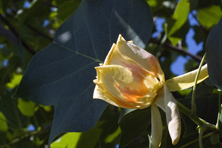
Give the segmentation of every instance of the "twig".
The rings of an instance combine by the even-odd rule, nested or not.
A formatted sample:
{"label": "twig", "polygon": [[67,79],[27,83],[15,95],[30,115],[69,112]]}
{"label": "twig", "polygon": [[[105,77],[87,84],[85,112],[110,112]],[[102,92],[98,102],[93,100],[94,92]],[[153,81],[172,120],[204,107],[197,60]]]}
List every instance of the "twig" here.
{"label": "twig", "polygon": [[[10,31],[19,39],[20,39],[18,32],[14,29],[8,21],[0,14],[0,20],[1,20],[8,26]],[[32,54],[33,54],[33,55],[37,53],[31,48],[30,48],[26,42],[23,42],[25,41],[21,39],[21,42],[24,47]]]}
{"label": "twig", "polygon": [[[167,47],[173,50],[181,53],[185,55],[187,55],[194,59],[195,61],[200,62],[201,62],[202,58],[200,56],[196,55],[194,55],[186,51],[185,49],[170,45],[171,44],[165,43],[161,46],[166,47]],[[148,41],[151,43],[161,44],[161,42],[152,38]]]}

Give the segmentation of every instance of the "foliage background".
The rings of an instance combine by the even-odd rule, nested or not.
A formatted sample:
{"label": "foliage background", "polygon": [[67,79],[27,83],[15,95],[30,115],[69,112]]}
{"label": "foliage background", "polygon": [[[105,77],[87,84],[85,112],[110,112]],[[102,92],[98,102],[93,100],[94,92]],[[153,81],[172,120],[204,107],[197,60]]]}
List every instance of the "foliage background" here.
{"label": "foliage background", "polygon": [[[28,65],[32,57],[42,49],[52,42],[56,31],[67,18],[74,12],[81,2],[80,0],[0,0],[0,148],[16,147],[43,147],[47,145],[52,123],[54,113],[53,106],[43,106],[35,103],[24,98],[13,99],[12,96],[15,92]],[[171,78],[176,75],[172,72],[171,65],[180,55],[186,58],[186,63],[178,66],[184,66],[184,73],[197,68],[205,51],[205,46],[208,35],[212,27],[218,23],[222,15],[220,0],[181,0],[180,4],[175,0],[163,1],[165,0],[147,0],[152,12],[154,22],[160,18],[164,18],[165,22],[162,27],[165,31],[158,31],[157,23],[153,23],[153,34],[145,49],[158,58],[165,74],[166,79]],[[51,145],[52,148],[74,147],[81,148],[93,148],[101,147],[110,148],[118,146],[122,148],[149,147],[149,140],[147,135],[150,135],[150,109],[138,110],[125,115],[119,123],[119,115],[124,114],[120,109],[108,105],[95,127],[88,131],[81,133],[67,133]],[[218,94],[217,90],[208,79],[203,83],[199,85],[196,93],[197,111],[197,115],[210,123],[215,124],[217,119],[218,111]],[[183,123],[181,140],[176,146],[172,146],[165,122],[164,125],[164,135],[161,147],[198,147],[198,136],[197,125],[188,118],[185,114],[181,113]],[[221,133],[208,130],[207,129],[203,143],[204,147],[222,147],[221,141]],[[188,49],[188,46],[185,40],[190,27],[195,31],[194,40],[198,43],[203,42],[203,49],[196,54],[192,54]],[[175,98],[190,109],[191,89],[174,93]],[[198,23],[194,26],[189,23],[188,15],[192,15]],[[164,113],[162,113],[162,118],[165,118]]]}

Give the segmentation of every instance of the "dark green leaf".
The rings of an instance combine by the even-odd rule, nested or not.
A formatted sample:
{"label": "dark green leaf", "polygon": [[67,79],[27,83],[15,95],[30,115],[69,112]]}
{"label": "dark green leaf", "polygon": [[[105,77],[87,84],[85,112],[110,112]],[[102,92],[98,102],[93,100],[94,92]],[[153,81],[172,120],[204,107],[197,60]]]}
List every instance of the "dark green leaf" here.
{"label": "dark green leaf", "polygon": [[213,135],[210,137],[211,144],[215,145],[219,143],[220,143],[219,140],[220,136],[217,134]]}
{"label": "dark green leaf", "polygon": [[55,105],[55,114],[49,141],[51,142],[57,135],[66,132],[79,132],[88,130],[95,125],[103,111],[108,104],[100,100],[93,100],[92,97],[94,86],[92,82],[96,75],[94,67],[104,60],[112,44],[116,41],[119,34],[122,34],[126,40],[133,40],[135,44],[143,48],[144,48],[151,34],[152,26],[152,16],[149,7],[145,1],[141,0],[134,0],[130,1],[126,0],[117,1],[109,0],[83,0],[79,7],[76,10],[58,30],[53,43],[38,53],[32,60],[19,86],[15,97],[20,97],[27,98],[37,103],[45,105]]}
{"label": "dark green leaf", "polygon": [[122,133],[120,140],[120,148],[124,148],[126,146],[132,141],[141,135],[147,128],[150,125],[151,121],[150,107],[145,109],[140,110],[136,110],[132,112],[129,113],[122,118],[120,124],[121,129]]}
{"label": "dark green leaf", "polygon": [[119,119],[119,123],[122,118],[123,117],[129,113],[135,110],[136,109],[131,109],[121,108]]}
{"label": "dark green leaf", "polygon": [[197,133],[197,125],[189,118],[185,115],[183,114],[181,114],[181,118],[184,124],[184,129],[185,127],[184,131],[183,138],[189,137],[190,136],[196,133]]}
{"label": "dark green leaf", "polygon": [[11,99],[11,93],[3,93],[5,94],[1,94],[2,98],[0,98],[0,112],[2,112],[6,118],[9,129],[19,129],[23,127],[26,127],[28,123],[28,118],[24,117],[20,112],[17,107],[17,100],[15,99]]}
{"label": "dark green leaf", "polygon": [[208,70],[210,79],[215,86],[222,90],[222,18],[219,23],[214,27],[211,30],[209,35],[207,39],[206,46],[206,50],[208,65]]}

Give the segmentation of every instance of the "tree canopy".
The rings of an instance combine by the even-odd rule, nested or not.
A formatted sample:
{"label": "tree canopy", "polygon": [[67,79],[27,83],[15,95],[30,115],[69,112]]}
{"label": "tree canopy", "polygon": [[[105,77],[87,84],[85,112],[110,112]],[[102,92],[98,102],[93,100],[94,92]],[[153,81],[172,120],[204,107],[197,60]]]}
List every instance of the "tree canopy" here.
{"label": "tree canopy", "polygon": [[200,68],[207,63],[208,67],[209,78],[198,84],[193,81],[194,87],[172,92],[179,108],[182,125],[180,140],[176,145],[172,145],[167,126],[165,111],[160,111],[162,121],[163,133],[161,147],[190,147],[194,148],[213,147],[222,147],[222,129],[221,105],[222,73],[222,5],[220,0],[106,0],[0,0],[0,148],[15,148],[20,147],[24,148],[37,147],[66,148],[116,148],[127,148],[144,147],[151,148],[151,118],[151,107],[140,109],[125,109],[111,105],[101,100],[93,99],[93,92],[96,85],[92,82],[96,77],[95,67],[104,61],[110,49],[120,34],[128,41],[132,41],[137,46],[144,49],[157,58],[167,80],[184,73]]}

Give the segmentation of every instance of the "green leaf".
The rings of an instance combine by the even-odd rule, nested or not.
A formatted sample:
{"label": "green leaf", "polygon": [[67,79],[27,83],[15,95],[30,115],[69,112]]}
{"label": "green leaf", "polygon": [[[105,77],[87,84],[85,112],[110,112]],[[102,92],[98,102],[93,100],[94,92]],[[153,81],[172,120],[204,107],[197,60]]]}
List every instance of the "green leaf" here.
{"label": "green leaf", "polygon": [[77,146],[78,142],[78,140],[79,140],[82,133],[72,132],[73,133],[68,133],[64,135],[60,138],[53,142],[50,146],[52,148],[75,148]]}
{"label": "green leaf", "polygon": [[9,129],[19,129],[23,127],[27,127],[29,123],[28,122],[28,118],[22,115],[17,107],[17,99],[11,99],[12,94],[9,92],[5,92],[1,94],[0,103],[0,113],[1,111],[4,115],[6,117]]}
{"label": "green leaf", "polygon": [[33,57],[29,66],[24,75],[15,95],[17,97],[27,98],[37,103],[44,105],[54,105],[55,109],[55,114],[49,141],[50,142],[58,135],[65,132],[81,132],[91,129],[96,123],[107,105],[104,101],[92,99],[93,91],[95,86],[92,82],[96,75],[94,67],[99,65],[105,58],[112,44],[116,41],[119,34],[122,34],[126,40],[133,40],[135,44],[143,48],[144,48],[151,34],[152,26],[152,17],[150,9],[147,3],[141,0],[134,0],[130,1],[126,0],[117,1],[109,0],[83,0],[76,10],[64,23],[57,31],[55,37],[54,42],[42,50]]}
{"label": "green leaf", "polygon": [[132,141],[141,135],[147,128],[150,124],[151,122],[151,118],[150,107],[145,109],[140,110],[136,110],[132,112],[129,113],[122,118],[120,124],[121,129],[122,133],[120,140],[120,144],[119,146],[120,148],[124,148],[126,146]]}
{"label": "green leaf", "polygon": [[4,115],[1,111],[0,113],[0,126],[1,124],[0,129],[1,132],[5,132],[9,129],[8,128],[5,116]]}
{"label": "green leaf", "polygon": [[50,3],[51,0],[37,0],[39,1],[34,1],[32,2],[30,7],[29,8],[24,10],[20,12],[18,16],[21,22],[22,21],[24,23],[30,23],[39,21],[39,22],[43,23],[44,19],[48,19],[47,18],[51,11],[48,6],[47,3],[48,2]]}
{"label": "green leaf", "polygon": [[206,50],[208,65],[208,71],[210,79],[215,86],[221,90],[222,90],[222,53],[222,18],[219,23],[214,27],[211,30],[208,36],[206,44]]}
{"label": "green leaf", "polygon": [[173,35],[176,33],[177,29],[178,30],[184,25],[188,18],[189,11],[190,9],[190,5],[188,0],[180,0],[178,3],[176,8],[172,17],[172,19],[167,20],[168,24],[168,37],[170,41],[171,41],[173,45],[176,45],[181,38],[179,38]]}
{"label": "green leaf", "polygon": [[119,119],[119,123],[121,121],[122,117],[123,117],[129,113],[136,110],[137,109],[131,109],[121,108]]}
{"label": "green leaf", "polygon": [[17,105],[22,114],[26,116],[33,116],[34,114],[38,109],[39,108],[35,105],[37,104],[31,101],[27,101],[20,98],[18,100],[18,105]]}
{"label": "green leaf", "polygon": [[13,74],[13,77],[10,82],[6,84],[7,87],[12,89],[16,87],[18,85],[19,85],[20,82],[22,78],[22,75],[20,74]]}
{"label": "green leaf", "polygon": [[212,5],[206,8],[198,9],[198,11],[197,16],[199,21],[203,26],[207,28],[211,28],[212,26],[217,24],[222,16],[222,12],[219,5]]}
{"label": "green leaf", "polygon": [[196,133],[197,133],[197,125],[189,118],[185,115],[183,114],[181,114],[181,118],[184,124],[184,126],[185,130],[184,128],[183,138],[184,138],[188,137]]}

